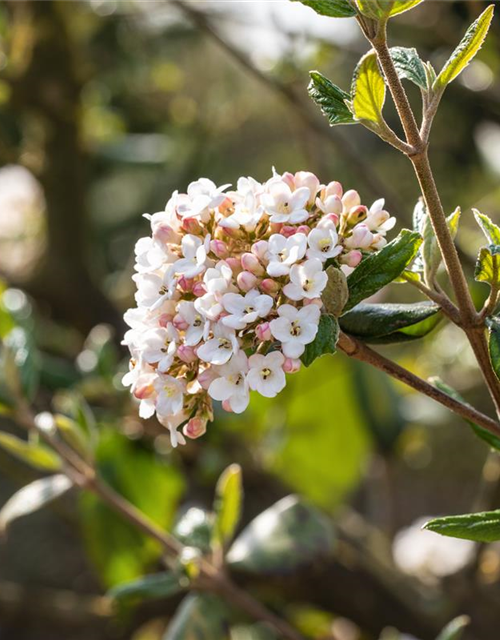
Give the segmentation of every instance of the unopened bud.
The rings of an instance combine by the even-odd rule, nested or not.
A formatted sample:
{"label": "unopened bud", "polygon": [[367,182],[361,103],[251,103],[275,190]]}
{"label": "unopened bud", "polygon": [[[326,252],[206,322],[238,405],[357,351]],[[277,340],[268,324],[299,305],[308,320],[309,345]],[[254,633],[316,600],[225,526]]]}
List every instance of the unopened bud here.
{"label": "unopened bud", "polygon": [[222,408],[227,412],[232,413],[233,411],[231,407],[230,402],[229,400],[224,400],[222,403]]}
{"label": "unopened bud", "polygon": [[173,322],[174,317],[172,314],[166,313],[162,313],[164,314],[161,314],[158,320],[160,326],[164,328],[166,328],[167,327],[169,323]]}
{"label": "unopened bud", "polygon": [[328,198],[330,196],[336,196],[341,199],[343,195],[343,188],[340,183],[336,181],[332,181],[325,187],[324,192],[325,198]]}
{"label": "unopened bud", "polygon": [[288,238],[295,234],[296,232],[296,228],[292,226],[288,225],[283,225],[281,228],[280,234],[287,238]]}
{"label": "unopened bud", "polygon": [[194,282],[193,279],[186,278],[183,274],[179,279],[178,282],[178,286],[180,287],[183,292],[188,292],[192,291],[193,286]]}
{"label": "unopened bud", "polygon": [[192,293],[197,297],[201,297],[206,294],[206,290],[204,284],[201,282],[197,282],[193,285],[192,289]]}
{"label": "unopened bud", "polygon": [[258,325],[257,325],[255,329],[255,333],[259,341],[262,342],[270,341],[272,338],[272,334],[270,328],[270,322],[264,322]]}
{"label": "unopened bud", "polygon": [[187,364],[189,364],[197,360],[197,356],[193,347],[185,345],[180,345],[177,351],[178,358]]}
{"label": "unopened bud", "polygon": [[268,242],[263,240],[255,242],[252,246],[251,250],[254,255],[260,260],[264,260],[268,252]]}
{"label": "unopened bud", "polygon": [[184,331],[188,329],[189,325],[189,324],[182,315],[178,314],[176,314],[173,319],[172,322],[175,328],[181,331]]}
{"label": "unopened bud", "polygon": [[215,240],[210,241],[210,246],[211,250],[218,258],[223,259],[227,258],[229,255],[229,251],[226,243],[221,240]]}
{"label": "unopened bud", "polygon": [[244,253],[241,257],[241,264],[244,270],[249,272],[257,276],[264,275],[265,271],[258,258],[252,253]]}
{"label": "unopened bud", "polygon": [[270,295],[274,295],[279,292],[280,288],[280,284],[274,280],[270,278],[266,278],[261,282],[260,286],[261,290]]}
{"label": "unopened bud", "polygon": [[311,230],[309,226],[305,225],[301,225],[297,228],[296,233],[301,233],[307,236]]}
{"label": "unopened bud", "polygon": [[241,260],[235,257],[230,257],[228,258],[227,258],[226,262],[231,269],[234,275],[242,271]]}
{"label": "unopened bud", "polygon": [[162,244],[173,243],[178,241],[179,235],[168,225],[160,224],[154,228],[153,235],[154,239],[162,243]]}
{"label": "unopened bud", "polygon": [[258,282],[258,277],[248,271],[242,271],[236,278],[238,286],[242,291],[247,292],[254,288]]}
{"label": "unopened bud", "polygon": [[295,184],[294,175],[289,172],[285,172],[281,177],[281,180],[287,184],[291,190],[294,190],[295,186]]}
{"label": "unopened bud", "polygon": [[352,208],[349,212],[347,219],[349,225],[353,226],[366,219],[368,211],[366,206],[360,205]]}
{"label": "unopened bud", "polygon": [[291,374],[295,373],[299,371],[301,367],[301,362],[299,359],[285,358],[285,360],[282,367],[284,372],[287,373]]}
{"label": "unopened bud", "polygon": [[185,217],[182,221],[182,229],[188,233],[192,234],[196,234],[201,233],[202,229],[199,222],[196,218],[190,217]]}
{"label": "unopened bud", "polygon": [[362,252],[358,250],[354,250],[342,255],[340,258],[341,263],[346,265],[352,268],[356,267],[361,262],[362,258]]}
{"label": "unopened bud", "polygon": [[353,208],[361,204],[360,196],[357,191],[353,190],[349,190],[343,195],[342,200],[343,208],[348,211]]}
{"label": "unopened bud", "polygon": [[307,187],[310,192],[310,196],[308,200],[308,204],[313,204],[317,193],[320,186],[320,182],[316,175],[310,172],[304,171],[300,171],[295,174],[294,181],[296,189],[303,187]]}
{"label": "unopened bud", "polygon": [[207,424],[207,420],[198,417],[194,417],[189,420],[187,424],[183,428],[183,432],[186,437],[193,439],[195,439],[203,435],[206,431]]}

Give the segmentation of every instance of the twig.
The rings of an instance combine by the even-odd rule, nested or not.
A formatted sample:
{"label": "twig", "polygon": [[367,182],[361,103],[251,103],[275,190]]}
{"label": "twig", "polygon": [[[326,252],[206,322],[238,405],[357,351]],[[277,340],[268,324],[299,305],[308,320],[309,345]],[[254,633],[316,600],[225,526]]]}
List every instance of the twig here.
{"label": "twig", "polygon": [[480,412],[468,404],[458,401],[408,370],[378,353],[366,345],[351,336],[341,333],[338,343],[339,349],[349,356],[371,365],[445,406],[464,419],[471,421],[487,430],[496,436],[500,436],[500,424],[491,418]]}

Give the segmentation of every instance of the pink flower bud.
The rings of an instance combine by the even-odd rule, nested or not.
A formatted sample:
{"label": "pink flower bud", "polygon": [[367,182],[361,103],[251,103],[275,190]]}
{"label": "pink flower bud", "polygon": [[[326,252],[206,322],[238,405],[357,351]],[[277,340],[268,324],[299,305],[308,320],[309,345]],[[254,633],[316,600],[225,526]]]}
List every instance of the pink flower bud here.
{"label": "pink flower bud", "polygon": [[186,425],[184,425],[183,430],[184,435],[189,438],[195,439],[203,435],[206,431],[207,424],[207,420],[197,417],[195,417],[190,419]]}
{"label": "pink flower bud", "polygon": [[259,341],[262,342],[270,341],[272,339],[272,335],[269,322],[264,322],[260,324],[255,327],[255,333]]}
{"label": "pink flower bud", "polygon": [[353,190],[349,190],[342,196],[342,202],[344,209],[348,211],[353,208],[361,204],[360,196],[357,191]]}
{"label": "pink flower bud", "polygon": [[241,263],[240,259],[239,259],[235,257],[230,257],[228,258],[227,258],[226,262],[231,269],[235,275],[240,272],[242,271]]}
{"label": "pink flower bud", "polygon": [[349,225],[355,225],[364,220],[367,216],[368,211],[366,206],[359,205],[352,208],[349,212],[347,218]]}
{"label": "pink flower bud", "polygon": [[365,249],[369,248],[371,244],[373,239],[373,235],[365,224],[360,224],[354,227],[352,235],[346,239],[344,244],[348,248],[354,248]]}
{"label": "pink flower bud", "polygon": [[296,188],[294,179],[294,175],[289,172],[285,172],[281,177],[282,181],[286,183],[292,191]]}
{"label": "pink flower bud", "polygon": [[221,240],[212,240],[210,243],[210,249],[218,258],[223,259],[227,258],[229,255],[229,251],[226,243]]}
{"label": "pink flower bud", "polygon": [[236,279],[238,287],[243,291],[247,292],[254,288],[258,282],[258,278],[254,274],[247,271],[243,271],[239,273]]}
{"label": "pink flower bud", "polygon": [[385,238],[382,234],[374,234],[370,248],[377,250],[379,250],[382,248],[387,244],[387,240]]}
{"label": "pink flower bud", "polygon": [[186,232],[192,234],[199,234],[202,229],[199,222],[196,218],[190,217],[185,217],[182,221],[182,229]]}
{"label": "pink flower bud", "polygon": [[185,345],[180,345],[177,351],[178,358],[187,364],[191,363],[197,360],[197,356],[193,347]]}
{"label": "pink flower bud", "polygon": [[133,394],[137,399],[142,400],[150,397],[154,392],[154,376],[148,375],[139,378],[133,390]]}
{"label": "pink flower bud", "polygon": [[193,285],[192,289],[192,293],[197,297],[201,297],[206,294],[206,290],[203,283],[201,282],[197,282]]}
{"label": "pink flower bud", "polygon": [[192,290],[193,286],[193,279],[188,279],[183,275],[178,279],[178,284],[182,291],[186,292],[190,292]]}
{"label": "pink flower bud", "polygon": [[162,314],[161,314],[158,321],[160,326],[164,328],[166,328],[169,323],[173,321],[173,314],[164,313]]}
{"label": "pink flower bud", "polygon": [[274,295],[279,292],[280,288],[280,284],[274,280],[270,278],[266,278],[261,282],[260,286],[261,290],[270,295]]}
{"label": "pink flower bud", "polygon": [[283,227],[282,223],[271,223],[269,226],[269,231],[273,234],[277,233],[281,233],[282,225]]}
{"label": "pink flower bud", "polygon": [[345,254],[340,257],[341,263],[346,265],[352,268],[356,267],[362,260],[362,255],[361,251],[357,250],[352,250]]}
{"label": "pink flower bud", "polygon": [[301,367],[301,361],[298,359],[286,358],[284,363],[282,367],[284,372],[287,373],[291,374],[295,373],[299,371]]}
{"label": "pink flower bud", "polygon": [[172,321],[175,328],[179,330],[184,331],[189,327],[189,323],[184,319],[184,317],[179,314],[176,314],[173,319]]}
{"label": "pink flower bud", "polygon": [[224,400],[222,403],[222,408],[227,412],[232,413],[233,411],[230,404],[229,400]]}
{"label": "pink flower bud", "polygon": [[153,235],[154,239],[164,244],[176,242],[179,237],[177,233],[168,225],[164,224],[160,224],[154,228]]}
{"label": "pink flower bud", "polygon": [[321,299],[322,298],[315,298],[311,299],[304,299],[303,304],[305,305],[303,306],[313,305],[317,306],[321,309],[323,307],[323,303]]}
{"label": "pink flower bud", "polygon": [[254,243],[251,248],[252,253],[260,260],[264,260],[266,255],[268,251],[268,241],[261,240]]}
{"label": "pink flower bud", "polygon": [[332,181],[325,187],[324,192],[326,198],[330,196],[336,196],[341,199],[343,194],[343,189],[341,184],[336,181]]}
{"label": "pink flower bud", "polygon": [[198,374],[197,379],[200,385],[204,389],[208,389],[211,383],[217,376],[213,369],[208,368]]}
{"label": "pink flower bud", "polygon": [[305,225],[301,225],[297,228],[296,232],[299,233],[301,233],[305,235],[308,235],[310,231],[311,230],[309,226]]}
{"label": "pink flower bud", "polygon": [[333,213],[329,213],[324,216],[323,217],[320,222],[322,224],[319,226],[323,226],[324,224],[328,224],[333,223],[336,227],[338,226],[339,218],[337,214]]}
{"label": "pink flower bud", "polygon": [[313,173],[305,171],[300,171],[295,174],[294,180],[296,189],[301,187],[305,187],[309,188],[310,192],[310,197],[308,201],[308,205],[314,203],[316,195],[319,189],[320,185],[320,181]]}
{"label": "pink flower bud", "polygon": [[255,275],[264,275],[265,271],[258,258],[252,253],[244,253],[241,257],[241,264],[244,270],[249,272]]}

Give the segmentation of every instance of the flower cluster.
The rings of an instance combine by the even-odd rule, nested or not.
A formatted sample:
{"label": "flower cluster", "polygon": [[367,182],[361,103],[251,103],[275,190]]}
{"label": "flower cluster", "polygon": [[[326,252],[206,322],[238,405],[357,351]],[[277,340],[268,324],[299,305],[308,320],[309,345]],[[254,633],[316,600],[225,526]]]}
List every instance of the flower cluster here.
{"label": "flower cluster", "polygon": [[240,413],[248,406],[250,389],[268,397],[274,397],[286,386],[285,374],[298,372],[306,345],[315,340],[321,313],[321,294],[327,283],[326,266],[336,264],[345,270],[356,268],[364,253],[380,249],[386,242],[384,235],[396,222],[384,209],[384,200],[377,200],[370,209],[362,205],[358,193],[352,190],[345,192],[337,181],[323,186],[314,174],[307,172],[273,174],[264,185],[251,178],[240,178],[234,191],[204,178],[190,184],[186,193],[174,193],[163,211],[148,216],[153,234],[136,242],[136,307],[126,312],[125,320],[130,327],[123,340],[131,352],[130,369],[123,380],[140,402],[139,413],[145,419],[156,413],[159,422],[169,429],[173,446],[203,434],[213,414],[212,400],[221,401],[225,411]]}

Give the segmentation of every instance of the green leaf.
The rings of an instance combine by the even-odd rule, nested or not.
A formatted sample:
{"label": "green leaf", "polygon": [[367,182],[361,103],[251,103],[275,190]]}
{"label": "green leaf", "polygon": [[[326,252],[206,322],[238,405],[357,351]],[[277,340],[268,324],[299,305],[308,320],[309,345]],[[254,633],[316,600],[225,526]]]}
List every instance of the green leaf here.
{"label": "green leaf", "polygon": [[401,79],[408,79],[423,90],[427,90],[427,81],[425,67],[415,48],[391,47],[390,51],[393,62],[398,74]]}
{"label": "green leaf", "polygon": [[452,537],[487,543],[500,540],[500,510],[453,516],[448,516],[434,519],[425,524],[424,528],[442,535]]}
{"label": "green leaf", "polygon": [[[181,473],[173,464],[160,459],[139,442],[131,441],[113,428],[101,430],[99,444],[95,452],[96,464],[100,476],[118,492],[131,502],[156,524],[165,530],[171,529],[179,500],[184,490],[185,482]],[[81,525],[88,554],[95,566],[104,585],[109,587],[138,578],[151,571],[162,554],[161,545],[136,529],[93,494],[86,492],[80,495],[79,508]]]}
{"label": "green leaf", "polygon": [[477,209],[473,209],[474,216],[477,222],[484,234],[489,244],[500,245],[500,229],[487,215],[480,213]]}
{"label": "green leaf", "polygon": [[327,314],[321,314],[317,333],[313,342],[306,345],[305,350],[301,358],[302,363],[307,367],[311,365],[317,358],[325,354],[334,354],[336,351],[336,346],[339,335],[339,325],[337,319],[331,315]]}
{"label": "green leaf", "polygon": [[325,269],[329,280],[321,296],[324,308],[328,314],[336,317],[340,316],[348,299],[349,294],[346,277],[342,270],[332,265]]}
{"label": "green leaf", "polygon": [[356,11],[348,0],[291,0],[294,1],[299,1],[303,4],[313,9],[318,14],[329,17],[337,17],[339,18],[352,17],[356,15]]}
{"label": "green leaf", "polygon": [[485,282],[493,286],[500,284],[500,245],[490,245],[480,249],[476,265],[474,274],[476,281]]}
{"label": "green leaf", "polygon": [[348,311],[362,301],[375,293],[398,277],[414,258],[422,242],[420,234],[414,231],[402,230],[398,237],[389,243],[381,250],[368,256],[360,264],[347,278],[347,282],[349,289],[349,299],[344,311]]}
{"label": "green leaf", "polygon": [[387,19],[411,9],[424,0],[355,0],[358,8],[361,13],[366,16],[376,20]]}
{"label": "green leaf", "polygon": [[345,101],[350,99],[350,95],[335,85],[328,79],[320,73],[316,71],[310,71],[311,80],[308,87],[308,93],[312,100],[318,105],[322,112],[328,119],[331,125],[348,124],[355,124],[356,122]]}
{"label": "green leaf", "polygon": [[191,507],[181,516],[175,525],[173,531],[175,537],[186,546],[193,547],[199,549],[204,553],[210,551],[210,544],[213,533],[213,522],[210,516],[205,510],[195,507]]}
{"label": "green leaf", "polygon": [[[476,435],[478,437],[484,441],[492,448],[500,451],[500,438],[496,436],[486,429],[469,420],[464,420],[472,429]],[[462,403],[467,404],[459,393],[437,377],[429,378],[429,381],[442,391]]]}
{"label": "green leaf", "polygon": [[[386,303],[380,304],[360,303],[350,311],[342,316],[339,322],[341,329],[345,332],[369,343],[387,343],[413,340],[422,337],[431,331],[436,325],[440,318],[439,314],[440,306],[430,303],[424,302],[411,304]],[[425,322],[430,319],[433,322]]]}
{"label": "green leaf", "polygon": [[182,577],[172,572],[163,572],[157,574],[147,575],[135,580],[122,584],[116,586],[108,592],[108,596],[119,601],[137,601],[167,598],[180,592],[184,589],[186,585],[182,585]]}
{"label": "green leaf", "polygon": [[493,17],[494,10],[494,6],[492,3],[479,17],[478,19],[471,24],[460,43],[454,51],[434,82],[433,87],[434,90],[442,90],[465,68],[477,53],[483,44],[487,34]]}
{"label": "green leaf", "polygon": [[237,464],[232,464],[222,473],[217,483],[214,504],[215,521],[213,531],[213,539],[216,544],[225,547],[232,538],[241,516],[243,492],[242,486],[241,467]]}
{"label": "green leaf", "polygon": [[489,353],[493,369],[498,379],[500,380],[500,318],[495,317],[487,318],[487,325],[489,329]]}
{"label": "green leaf", "polygon": [[355,70],[351,89],[352,101],[351,105],[354,115],[357,120],[379,123],[382,119],[382,110],[385,100],[386,89],[384,80],[379,69],[376,53],[372,50],[362,57]]}
{"label": "green leaf", "polygon": [[6,351],[11,353],[18,373],[13,375],[17,380],[6,380],[4,385],[17,384],[18,378],[21,389],[27,399],[32,401],[38,388],[40,368],[40,357],[34,343],[33,332],[19,326],[14,327],[3,340]]}
{"label": "green leaf", "polygon": [[[423,234],[422,254],[424,277],[426,284],[433,285],[434,280],[442,261],[442,256],[429,215],[425,211],[425,216],[423,222]],[[446,218],[447,224],[452,238],[455,238],[457,233],[462,210],[458,206],[454,212]]]}
{"label": "green leaf", "polygon": [[464,615],[455,618],[441,631],[436,640],[459,640],[462,636],[466,626],[470,623],[470,618]]}
{"label": "green leaf", "polygon": [[227,560],[232,568],[249,572],[269,575],[286,574],[329,556],[332,552],[334,540],[333,528],[330,522],[319,510],[302,501],[299,496],[291,495],[282,499],[260,514],[249,524],[235,541],[228,553]]}
{"label": "green leaf", "polygon": [[224,604],[216,596],[209,594],[190,594],[183,601],[177,610],[162,640],[230,640],[230,634],[227,610]]}
{"label": "green leaf", "polygon": [[[412,9],[422,2],[424,0],[396,0],[392,3],[392,7],[389,12],[389,16],[391,17],[395,16]],[[382,0],[383,3],[386,0]]]}
{"label": "green leaf", "polygon": [[33,442],[28,442],[10,434],[4,432],[0,432],[0,447],[23,462],[41,471],[50,472],[59,471],[62,466],[61,461],[57,454],[44,445]]}
{"label": "green leaf", "polygon": [[0,510],[0,534],[4,534],[7,527],[11,522],[23,516],[28,515],[42,508],[49,503],[53,501],[69,490],[72,486],[72,482],[64,475],[58,474],[37,480],[26,486],[14,494]]}

